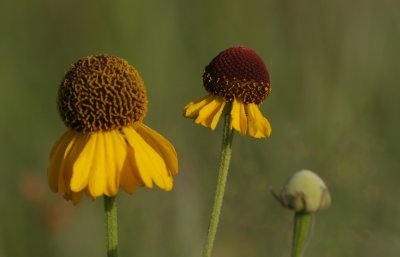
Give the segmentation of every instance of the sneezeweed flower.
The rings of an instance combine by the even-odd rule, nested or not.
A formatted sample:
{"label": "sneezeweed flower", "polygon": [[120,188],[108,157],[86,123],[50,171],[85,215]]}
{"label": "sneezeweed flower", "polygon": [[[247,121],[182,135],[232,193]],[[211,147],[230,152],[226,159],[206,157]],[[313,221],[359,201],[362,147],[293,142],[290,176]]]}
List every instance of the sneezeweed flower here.
{"label": "sneezeweed flower", "polygon": [[208,127],[214,130],[216,127],[225,107],[229,105],[229,110],[231,118],[230,127],[237,131],[242,135],[248,135],[255,138],[265,138],[270,136],[271,132],[271,127],[269,122],[262,114],[258,106],[264,101],[271,91],[270,76],[264,63],[257,53],[252,49],[241,46],[226,49],[219,54],[206,66],[203,76],[203,83],[205,88],[209,94],[199,100],[193,101],[186,105],[184,109],[184,116],[193,119],[195,123]]}
{"label": "sneezeweed flower", "polygon": [[120,188],[131,194],[137,186],[144,186],[152,188],[154,184],[163,189],[168,191],[172,189],[173,183],[172,177],[177,174],[178,167],[177,156],[174,148],[171,143],[158,133],[143,123],[148,104],[144,83],[137,70],[122,59],[107,55],[96,55],[83,58],[73,64],[65,75],[59,89],[57,102],[60,115],[68,129],[53,146],[50,155],[50,164],[48,170],[48,181],[51,189],[62,194],[65,199],[72,200],[74,204],[78,203],[85,192],[92,200],[103,195],[107,224],[107,253],[109,257],[116,257],[118,244],[117,229],[117,211],[115,198]]}
{"label": "sneezeweed flower", "polygon": [[213,130],[215,129],[222,115],[224,116],[224,123],[221,154],[217,183],[208,231],[207,239],[203,249],[203,257],[210,257],[215,239],[221,211],[231,156],[231,149],[234,132],[236,130],[242,135],[248,135],[255,138],[266,138],[270,136],[271,132],[271,127],[269,122],[261,113],[258,106],[264,101],[271,91],[271,87],[269,74],[264,63],[257,53],[251,49],[243,46],[238,46],[227,49],[218,54],[205,68],[203,76],[203,85],[209,94],[198,100],[191,102],[184,107],[184,116],[193,119],[195,123],[200,124]]}
{"label": "sneezeweed flower", "polygon": [[331,203],[331,198],[327,187],[322,179],[312,171],[306,170],[300,170],[290,177],[284,187],[279,194],[272,192],[275,198],[280,202],[283,207],[293,210],[295,212],[294,219],[293,237],[292,246],[292,257],[299,257],[303,256],[306,240],[309,236],[309,231],[314,213],[320,210],[327,209]]}
{"label": "sneezeweed flower", "polygon": [[147,109],[148,102],[143,81],[136,69],[129,65],[127,61],[110,55],[96,55],[83,58],[73,64],[65,75],[58,92],[58,110],[61,117],[68,129],[53,146],[50,156],[50,164],[48,170],[48,181],[52,191],[60,192],[66,200],[71,200],[77,204],[85,192],[92,200],[102,195],[112,197],[118,194],[119,188],[123,188],[127,193],[132,193],[137,186],[145,186],[152,189],[154,183],[162,189],[169,191],[173,186],[173,178],[177,173],[178,168],[177,157],[175,150],[171,143],[154,130],[147,126],[143,122]]}

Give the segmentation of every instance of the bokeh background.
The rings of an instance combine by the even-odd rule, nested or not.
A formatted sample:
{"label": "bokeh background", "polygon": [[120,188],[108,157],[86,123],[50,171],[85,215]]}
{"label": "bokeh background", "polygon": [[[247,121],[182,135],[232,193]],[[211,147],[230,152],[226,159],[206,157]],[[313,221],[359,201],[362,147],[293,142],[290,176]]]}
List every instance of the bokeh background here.
{"label": "bokeh background", "polygon": [[273,90],[261,108],[272,124],[272,137],[266,140],[257,140],[236,135],[233,144],[233,156],[221,221],[213,256],[290,256],[292,213],[280,207],[270,194],[270,186],[279,189],[292,173],[304,167],[313,170],[326,180],[334,202],[329,210],[318,213],[306,256],[372,256],[400,256],[400,147],[399,91],[400,75],[400,2],[396,0],[339,0],[335,1],[257,0],[209,0],[197,1],[175,0],[165,1],[91,0],[87,1],[17,0],[0,3],[0,107],[0,257],[55,256],[105,256],[105,230],[102,199],[94,201],[86,199],[76,208],[48,189],[46,174],[50,147],[65,129],[56,111],[56,94],[62,76],[71,63],[86,55],[106,53],[125,58],[139,70],[148,87],[149,109],[145,122],[173,142],[179,154],[180,174],[176,177],[174,190],[168,193],[158,190],[139,189],[131,196],[123,192],[119,196],[120,256],[190,257],[200,256],[207,230],[218,166],[221,134],[221,125],[213,132],[182,117],[182,108],[188,102],[206,95],[201,77],[205,65],[223,49],[237,45],[245,45],[257,51],[264,60],[270,72]]}

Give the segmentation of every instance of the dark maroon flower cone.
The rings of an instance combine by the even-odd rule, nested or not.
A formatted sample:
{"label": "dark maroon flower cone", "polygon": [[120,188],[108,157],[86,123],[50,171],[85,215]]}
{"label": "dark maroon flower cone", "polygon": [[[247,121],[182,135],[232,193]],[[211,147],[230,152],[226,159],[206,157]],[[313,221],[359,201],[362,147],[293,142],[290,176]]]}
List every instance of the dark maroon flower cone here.
{"label": "dark maroon flower cone", "polygon": [[260,104],[268,95],[271,89],[270,79],[268,71],[263,61],[255,51],[249,48],[241,46],[226,49],[216,56],[205,69],[203,76],[203,82],[207,91],[215,95],[223,96],[226,101],[231,101],[235,98],[241,100],[245,103],[253,103]]}

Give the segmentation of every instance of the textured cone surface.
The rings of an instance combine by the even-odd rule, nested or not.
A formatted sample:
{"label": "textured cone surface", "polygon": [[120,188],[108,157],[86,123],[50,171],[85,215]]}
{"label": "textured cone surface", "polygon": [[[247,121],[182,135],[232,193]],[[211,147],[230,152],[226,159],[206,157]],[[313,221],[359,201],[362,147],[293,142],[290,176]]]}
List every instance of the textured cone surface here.
{"label": "textured cone surface", "polygon": [[246,103],[253,103],[260,104],[268,95],[271,89],[269,74],[264,63],[257,53],[250,48],[242,47],[233,47],[223,51],[212,60],[209,65],[206,66],[203,76],[203,82],[206,89],[210,93],[224,97],[226,101],[231,101],[235,98],[239,99]]}
{"label": "textured cone surface", "polygon": [[104,55],[88,56],[81,59],[71,66],[64,77],[59,89],[58,100],[58,109],[62,119],[66,126],[74,130],[86,132],[107,131],[121,128],[137,121],[142,121],[145,115],[147,108],[147,100],[146,93],[143,81],[136,69],[129,65],[127,61],[113,56]]}

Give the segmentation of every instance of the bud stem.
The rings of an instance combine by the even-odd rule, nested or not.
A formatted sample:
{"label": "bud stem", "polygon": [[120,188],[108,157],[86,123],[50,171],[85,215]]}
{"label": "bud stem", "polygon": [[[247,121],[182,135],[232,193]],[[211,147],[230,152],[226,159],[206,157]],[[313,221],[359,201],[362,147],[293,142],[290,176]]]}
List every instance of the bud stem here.
{"label": "bud stem", "polygon": [[230,111],[225,116],[222,144],[220,164],[219,171],[218,179],[215,194],[214,203],[211,215],[208,233],[207,240],[203,250],[203,257],[210,257],[212,250],[216,234],[223,201],[224,194],[226,183],[229,167],[231,156],[231,148],[233,137],[234,131],[230,127]]}
{"label": "bud stem", "polygon": [[311,213],[303,212],[295,212],[294,221],[293,239],[292,250],[292,257],[302,257],[305,246],[306,241],[308,237],[310,227],[312,219],[312,215]]}
{"label": "bud stem", "polygon": [[110,257],[118,257],[118,233],[117,214],[117,210],[116,199],[117,198],[113,197],[104,196],[104,209],[106,214],[107,236],[107,256]]}

